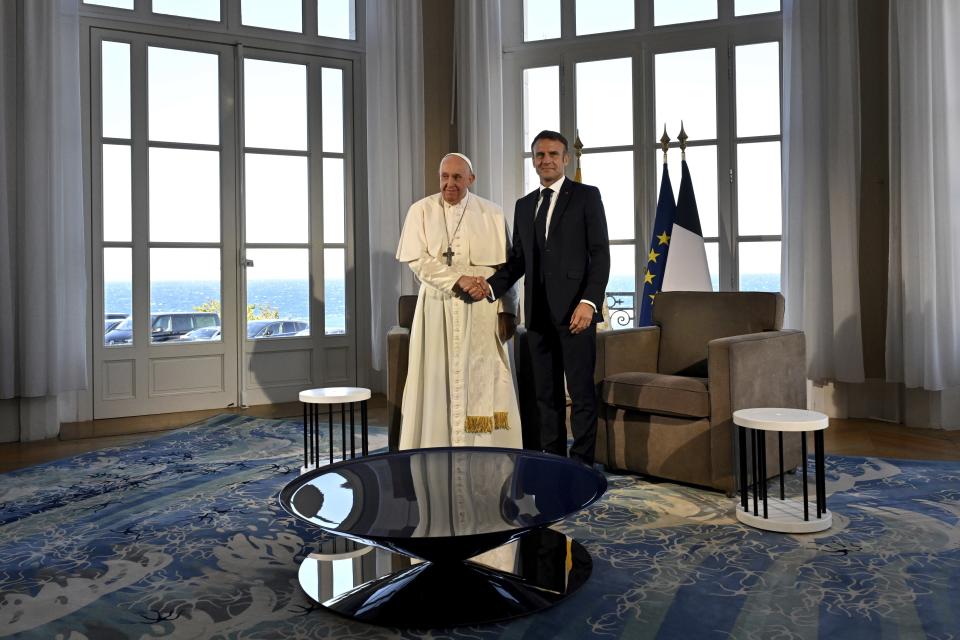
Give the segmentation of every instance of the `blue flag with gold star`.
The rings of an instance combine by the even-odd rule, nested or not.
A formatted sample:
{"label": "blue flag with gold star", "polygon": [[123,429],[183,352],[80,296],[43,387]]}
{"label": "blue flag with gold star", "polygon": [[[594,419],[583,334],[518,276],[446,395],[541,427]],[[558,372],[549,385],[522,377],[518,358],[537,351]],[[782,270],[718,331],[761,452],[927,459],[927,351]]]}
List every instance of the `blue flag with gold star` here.
{"label": "blue flag with gold star", "polygon": [[646,266],[643,272],[643,277],[639,319],[638,326],[647,326],[652,325],[652,313],[656,295],[661,289],[676,210],[676,205],[667,165],[664,164],[650,248],[646,258]]}

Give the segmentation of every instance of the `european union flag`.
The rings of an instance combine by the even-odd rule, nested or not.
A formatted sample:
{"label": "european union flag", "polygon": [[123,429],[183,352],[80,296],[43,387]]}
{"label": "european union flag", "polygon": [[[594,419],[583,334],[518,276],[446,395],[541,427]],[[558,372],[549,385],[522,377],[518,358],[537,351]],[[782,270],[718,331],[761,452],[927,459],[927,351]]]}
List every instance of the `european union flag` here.
{"label": "european union flag", "polygon": [[664,164],[651,242],[643,277],[642,291],[640,305],[639,326],[647,326],[652,325],[652,313],[656,295],[661,289],[676,210],[675,202],[667,165]]}

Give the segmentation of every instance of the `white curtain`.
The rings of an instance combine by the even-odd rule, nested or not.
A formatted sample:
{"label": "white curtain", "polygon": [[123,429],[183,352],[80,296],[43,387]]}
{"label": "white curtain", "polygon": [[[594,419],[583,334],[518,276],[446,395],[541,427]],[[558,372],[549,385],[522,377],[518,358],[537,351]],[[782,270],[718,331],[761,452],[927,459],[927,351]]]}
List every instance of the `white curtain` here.
{"label": "white curtain", "polygon": [[858,236],[859,220],[859,89],[856,0],[785,0],[783,7],[783,170],[784,213],[782,264],[786,311],[785,326],[804,330],[807,344],[808,378],[817,381],[863,382],[864,376],[860,305]]}
{"label": "white curtain", "polygon": [[366,55],[368,206],[371,288],[370,295],[371,313],[372,377],[370,384],[376,390],[386,390],[386,333],[397,321],[397,302],[400,294],[416,292],[412,274],[395,260],[395,254],[404,217],[410,204],[424,195],[424,113],[421,2],[417,0],[398,3],[393,0],[370,0],[366,6]]}
{"label": "white curtain", "polygon": [[0,398],[21,397],[21,440],[28,440],[54,436],[60,430],[55,410],[57,394],[86,388],[86,352],[88,308],[82,174],[78,0],[35,1],[21,0],[0,2],[0,59],[0,230]]}
{"label": "white curtain", "polygon": [[960,23],[960,4],[953,0],[890,0],[890,218],[886,368],[889,381],[902,382],[908,387],[937,391],[960,386],[960,177]]}
{"label": "white curtain", "polygon": [[503,124],[501,24],[499,0],[456,0],[455,9],[455,110],[458,133],[459,150],[470,157],[477,175],[477,181],[472,191],[503,206]]}

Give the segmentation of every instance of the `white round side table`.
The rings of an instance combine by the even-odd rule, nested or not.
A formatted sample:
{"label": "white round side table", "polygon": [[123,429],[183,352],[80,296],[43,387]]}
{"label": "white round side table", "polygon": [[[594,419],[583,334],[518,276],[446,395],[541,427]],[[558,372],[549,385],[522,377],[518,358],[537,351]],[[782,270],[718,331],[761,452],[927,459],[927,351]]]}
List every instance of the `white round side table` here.
{"label": "white round side table", "polygon": [[348,387],[329,387],[304,390],[298,394],[304,410],[304,465],[301,469],[301,473],[317,468],[320,463],[319,439],[320,405],[327,405],[328,423],[329,463],[334,462],[334,405],[339,404],[341,423],[341,457],[346,460],[347,452],[347,408],[349,404],[349,445],[351,457],[356,457],[355,420],[355,404],[360,403],[361,455],[368,456],[368,435],[367,402],[371,397],[371,392],[368,388]]}
{"label": "white round side table", "polygon": [[[734,411],[733,422],[738,426],[740,503],[736,511],[737,519],[745,524],[761,529],[786,533],[807,533],[827,530],[832,524],[832,515],[826,508],[823,431],[829,426],[829,418],[821,412],[783,408],[751,408]],[[784,483],[783,442],[784,432],[798,433],[801,439],[803,500],[785,496]],[[779,497],[769,498],[767,490],[767,461],[765,435],[768,431],[777,432],[779,448]],[[807,432],[814,432],[814,465],[815,511],[810,508],[807,463]],[[752,481],[748,483],[748,457],[752,474]]]}

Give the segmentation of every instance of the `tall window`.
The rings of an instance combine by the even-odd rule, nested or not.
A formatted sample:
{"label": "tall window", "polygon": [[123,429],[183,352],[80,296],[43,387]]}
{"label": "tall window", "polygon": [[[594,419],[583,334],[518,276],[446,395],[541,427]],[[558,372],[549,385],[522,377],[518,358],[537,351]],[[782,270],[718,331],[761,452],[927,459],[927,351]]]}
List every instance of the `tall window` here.
{"label": "tall window", "polygon": [[550,127],[582,142],[581,170],[583,181],[601,188],[611,242],[612,270],[607,294],[615,328],[634,325],[637,282],[642,280],[663,164],[658,142],[665,128],[673,142],[668,165],[675,193],[680,184],[681,168],[677,138],[682,125],[688,136],[686,158],[693,180],[714,290],[780,290],[781,201],[780,186],[780,58],[781,20],[779,0],[608,0],[530,0],[503,5],[505,112],[507,148],[506,175],[518,178],[506,184],[507,195],[520,196],[538,184],[530,162],[529,143],[539,130]]}
{"label": "tall window", "polygon": [[353,258],[354,149],[352,96],[361,51],[354,0],[84,0],[82,31],[90,53],[91,183],[94,255],[94,309],[103,314],[104,331],[94,350],[94,415],[104,417],[293,400],[303,387],[353,382],[357,334],[351,306],[355,297]]}

